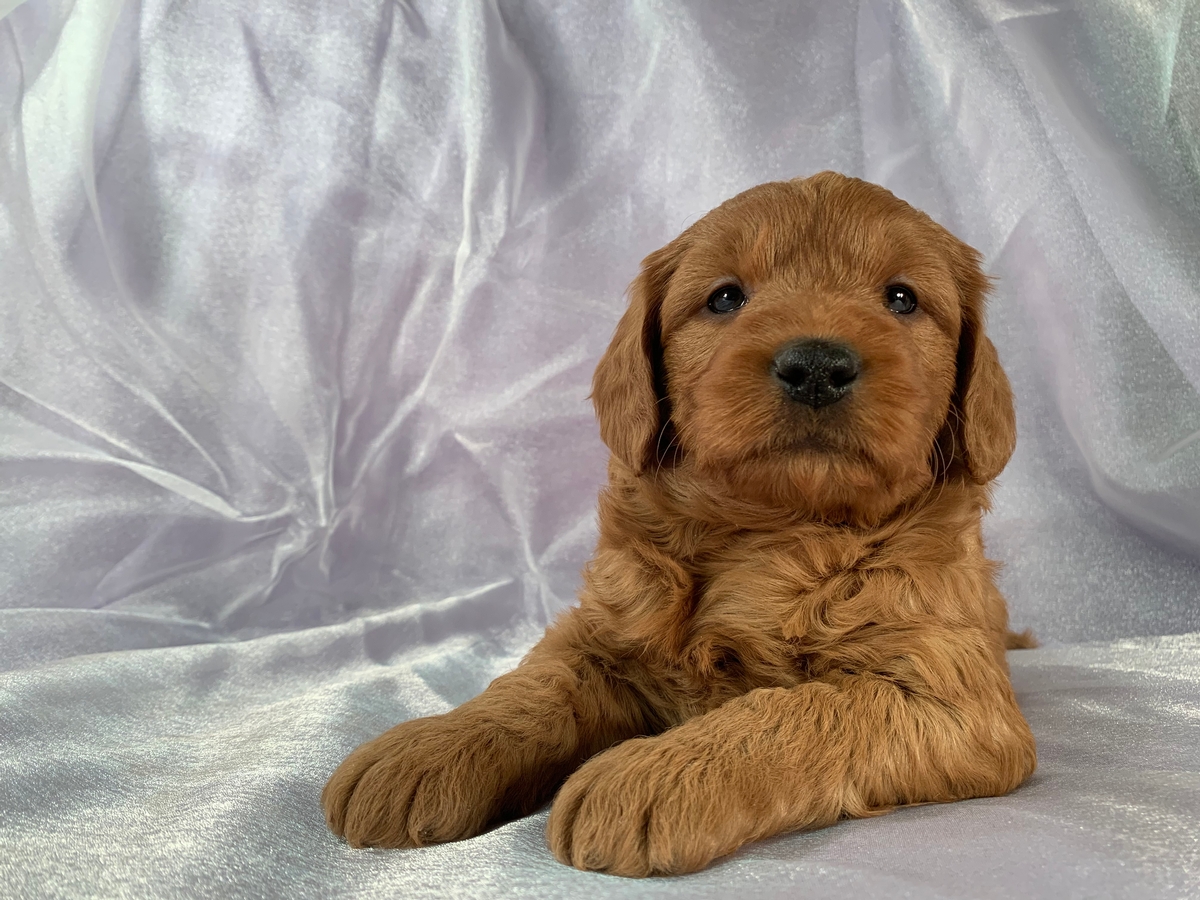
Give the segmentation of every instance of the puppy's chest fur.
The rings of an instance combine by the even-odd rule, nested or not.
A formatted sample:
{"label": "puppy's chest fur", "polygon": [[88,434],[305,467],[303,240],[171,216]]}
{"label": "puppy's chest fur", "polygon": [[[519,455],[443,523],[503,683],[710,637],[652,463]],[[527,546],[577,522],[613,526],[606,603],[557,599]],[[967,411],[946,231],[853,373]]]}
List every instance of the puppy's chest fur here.
{"label": "puppy's chest fur", "polygon": [[962,505],[946,522],[946,509],[938,510],[939,528],[932,529],[921,515],[873,533],[827,526],[807,526],[772,532],[727,530],[651,536],[622,529],[619,535],[602,535],[598,552],[587,571],[581,606],[595,639],[636,675],[637,687],[660,709],[693,716],[754,688],[791,686],[835,673],[855,674],[903,651],[905,635],[930,626],[1003,631],[1003,602],[991,582],[991,565],[984,557],[978,535],[979,512]]}

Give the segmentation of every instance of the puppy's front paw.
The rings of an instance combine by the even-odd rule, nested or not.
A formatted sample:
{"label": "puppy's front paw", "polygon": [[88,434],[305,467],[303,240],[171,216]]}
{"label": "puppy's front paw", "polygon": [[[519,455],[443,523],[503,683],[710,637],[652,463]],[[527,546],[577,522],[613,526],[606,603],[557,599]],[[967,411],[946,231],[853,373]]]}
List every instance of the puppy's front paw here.
{"label": "puppy's front paw", "polygon": [[678,874],[695,871],[753,837],[752,828],[730,797],[730,784],[723,778],[721,761],[666,736],[629,740],[591,759],[567,780],[554,801],[547,828],[548,841],[557,858],[578,868],[628,876]]}
{"label": "puppy's front paw", "polygon": [[504,742],[487,725],[460,722],[452,714],[408,721],[356,749],[335,771],[320,796],[329,828],[354,846],[409,847],[460,839],[479,833],[499,811],[510,776],[499,748]]}

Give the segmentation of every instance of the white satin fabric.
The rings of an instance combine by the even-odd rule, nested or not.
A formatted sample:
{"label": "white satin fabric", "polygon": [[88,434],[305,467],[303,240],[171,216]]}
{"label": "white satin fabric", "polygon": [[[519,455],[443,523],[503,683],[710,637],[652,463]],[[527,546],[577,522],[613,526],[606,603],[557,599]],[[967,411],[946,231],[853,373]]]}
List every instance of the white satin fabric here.
{"label": "white satin fabric", "polygon": [[[1200,653],[1195,637],[1128,640],[1200,629],[1200,7],[1185,0],[877,0],[773,3],[390,0],[237,3],[230,0],[0,0],[0,894],[15,896],[575,896],[587,890],[644,895],[1182,896],[1199,891]],[[985,528],[1018,627],[1032,626],[1044,643],[1117,642],[1014,654],[1015,680],[1040,742],[1043,764],[1032,784],[1006,799],[914,810],[763,844],[691,879],[636,884],[572,872],[550,858],[536,816],[465,843],[415,852],[350,852],[324,832],[315,796],[334,763],[357,742],[398,721],[458,704],[510,666],[572,594],[594,538],[594,500],[606,458],[585,396],[639,260],[722,199],[753,184],[831,168],[883,183],[981,249],[997,282],[988,324],[1016,390],[1021,438]]]}

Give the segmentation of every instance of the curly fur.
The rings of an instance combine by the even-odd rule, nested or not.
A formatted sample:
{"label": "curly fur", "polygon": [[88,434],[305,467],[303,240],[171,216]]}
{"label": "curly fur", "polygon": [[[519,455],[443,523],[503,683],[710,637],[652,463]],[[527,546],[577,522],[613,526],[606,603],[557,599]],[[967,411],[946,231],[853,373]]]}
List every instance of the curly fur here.
{"label": "curly fur", "polygon": [[[993,481],[1012,454],[1016,431],[1010,388],[982,322],[987,280],[976,252],[882,188],[829,172],[806,179],[758,186],[723,204],[645,261],[612,342],[596,370],[593,395],[603,438],[612,451],[595,556],[586,568],[579,603],[556,622],[516,670],[495,680],[484,693],[446,715],[406,722],[354,751],[333,775],[322,796],[329,826],[355,846],[403,847],[466,838],[499,820],[532,812],[556,793],[546,833],[556,857],[580,868],[634,876],[690,872],[752,840],[914,804],[1005,794],[1035,769],[1035,744],[1010,687],[1004,650],[1033,642],[1007,630],[1007,609],[982,548],[980,523]],[[816,411],[793,403],[772,383],[768,364],[779,346],[798,337],[824,337],[851,344],[863,359],[862,374],[848,399]],[[704,304],[714,285],[735,278],[750,299],[737,313],[716,317]],[[917,290],[919,312],[902,317],[886,309],[881,290],[898,279]]]}

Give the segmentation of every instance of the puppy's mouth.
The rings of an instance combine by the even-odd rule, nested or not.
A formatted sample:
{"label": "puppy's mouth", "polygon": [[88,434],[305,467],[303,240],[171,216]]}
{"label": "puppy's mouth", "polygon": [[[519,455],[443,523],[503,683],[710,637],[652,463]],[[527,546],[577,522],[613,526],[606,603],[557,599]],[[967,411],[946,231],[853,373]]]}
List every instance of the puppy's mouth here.
{"label": "puppy's mouth", "polygon": [[816,426],[809,422],[807,427],[795,427],[797,422],[787,422],[765,441],[747,450],[744,459],[763,461],[777,461],[807,457],[819,457],[827,459],[868,463],[874,462],[870,454],[863,449],[860,443],[850,440],[836,428]]}
{"label": "puppy's mouth", "polygon": [[809,453],[825,455],[846,455],[843,447],[831,440],[828,436],[818,433],[812,433],[799,437],[794,437],[783,442],[779,448],[783,452],[787,454],[796,454]]}
{"label": "puppy's mouth", "polygon": [[844,456],[860,456],[860,441],[855,440],[855,431],[858,424],[853,408],[853,399],[849,397],[835,404],[814,408],[805,404],[798,403],[785,392],[781,392],[777,397],[775,421],[767,444],[771,451],[784,454],[814,454]]}
{"label": "puppy's mouth", "polygon": [[744,418],[732,427],[714,429],[707,435],[697,435],[694,448],[706,467],[720,468],[741,463],[780,463],[807,458],[815,461],[871,463],[874,459],[863,447],[867,442],[852,398],[817,408],[793,400],[776,385],[772,385],[770,400],[760,397],[752,407],[756,414]]}

